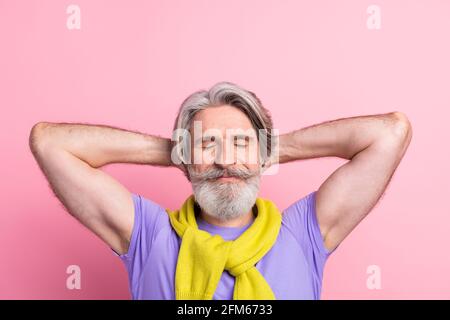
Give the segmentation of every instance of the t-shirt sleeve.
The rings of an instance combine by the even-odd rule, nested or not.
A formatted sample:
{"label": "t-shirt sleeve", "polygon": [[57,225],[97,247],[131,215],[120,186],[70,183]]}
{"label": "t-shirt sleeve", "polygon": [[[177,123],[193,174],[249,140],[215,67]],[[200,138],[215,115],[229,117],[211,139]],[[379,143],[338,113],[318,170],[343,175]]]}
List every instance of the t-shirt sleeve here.
{"label": "t-shirt sleeve", "polygon": [[132,233],[129,246],[127,253],[118,256],[123,261],[128,272],[130,283],[136,283],[145,264],[150,252],[154,238],[157,232],[158,221],[161,216],[165,214],[165,209],[151,200],[137,194],[132,193],[132,195],[134,206],[134,220]]}
{"label": "t-shirt sleeve", "polygon": [[283,223],[291,232],[297,241],[301,248],[309,265],[313,268],[317,275],[321,278],[326,260],[333,251],[329,251],[325,246],[323,238],[321,234],[316,212],[316,191],[314,191],[290,205],[283,213]]}

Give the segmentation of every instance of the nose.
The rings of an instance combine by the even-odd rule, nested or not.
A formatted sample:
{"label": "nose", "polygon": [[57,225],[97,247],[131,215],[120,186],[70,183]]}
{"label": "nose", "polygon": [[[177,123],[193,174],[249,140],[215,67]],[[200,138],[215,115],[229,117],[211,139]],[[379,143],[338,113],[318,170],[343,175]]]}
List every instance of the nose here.
{"label": "nose", "polygon": [[217,153],[214,161],[218,166],[222,168],[226,168],[237,164],[237,158],[236,151],[232,144],[226,143],[222,143],[221,146],[216,149]]}

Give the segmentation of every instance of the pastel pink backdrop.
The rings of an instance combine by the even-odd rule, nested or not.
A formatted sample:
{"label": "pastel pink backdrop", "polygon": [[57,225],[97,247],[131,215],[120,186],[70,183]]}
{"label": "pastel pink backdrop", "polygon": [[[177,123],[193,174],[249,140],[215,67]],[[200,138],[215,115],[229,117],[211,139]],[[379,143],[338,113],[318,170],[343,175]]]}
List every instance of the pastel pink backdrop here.
{"label": "pastel pink backdrop", "polygon": [[[381,201],[329,259],[324,276],[322,299],[413,299],[450,298],[450,265],[449,242],[450,212],[449,137],[450,95],[450,1],[263,1],[259,0],[191,1],[26,1],[0,0],[0,89],[2,162],[0,168],[1,205],[0,226],[0,298],[113,299],[130,298],[126,272],[120,260],[112,254],[109,248],[66,213],[51,192],[28,148],[28,135],[33,124],[40,121],[102,123],[169,137],[176,112],[183,99],[195,90],[208,87],[221,80],[233,81],[257,93],[272,113],[276,127],[282,133],[322,121],[344,117],[401,110],[409,116],[414,130],[412,143]],[[191,191],[189,184],[176,169],[120,164],[103,168],[134,192],[142,194],[166,207],[176,208]],[[344,161],[336,158],[303,161],[282,165],[278,175],[264,177],[261,195],[273,199],[282,209],[315,189]],[[366,25],[367,7],[372,4],[381,7],[381,30],[369,30]],[[66,9],[71,3],[81,7],[81,30],[68,30]],[[66,268],[73,264],[81,266],[81,290],[68,290]],[[381,269],[381,290],[369,290],[366,285],[368,265],[378,265]]]}

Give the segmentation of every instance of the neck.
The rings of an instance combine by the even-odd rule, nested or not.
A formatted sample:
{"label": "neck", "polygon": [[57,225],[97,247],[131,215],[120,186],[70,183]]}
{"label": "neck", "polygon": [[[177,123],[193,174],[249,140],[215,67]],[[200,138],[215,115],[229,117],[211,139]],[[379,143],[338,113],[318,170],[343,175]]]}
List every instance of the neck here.
{"label": "neck", "polygon": [[200,215],[203,220],[210,224],[221,227],[242,227],[247,225],[251,222],[253,221],[254,217],[253,211],[251,210],[247,213],[246,214],[234,219],[228,220],[223,220],[207,214],[202,210],[201,211]]}

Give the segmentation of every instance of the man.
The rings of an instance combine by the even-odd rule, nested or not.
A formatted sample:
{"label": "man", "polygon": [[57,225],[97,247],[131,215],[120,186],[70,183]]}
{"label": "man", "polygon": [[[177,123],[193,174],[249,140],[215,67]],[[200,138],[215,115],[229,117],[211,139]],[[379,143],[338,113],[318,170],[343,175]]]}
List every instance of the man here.
{"label": "man", "polygon": [[[173,140],[102,125],[39,122],[33,127],[30,134],[30,147],[55,194],[72,215],[109,245],[122,259],[128,271],[131,292],[134,299],[319,299],[324,265],[327,258],[374,206],[383,193],[410,143],[412,131],[408,118],[400,112],[340,119],[319,124],[276,136],[269,113],[254,93],[230,82],[220,82],[207,91],[198,91],[183,101],[175,123]],[[315,190],[303,197],[281,212],[271,200],[258,197],[261,174],[274,164],[327,156],[339,157],[350,160],[339,168]],[[110,163],[135,163],[180,168],[192,184],[193,192],[177,210],[169,210],[140,195],[131,193],[118,182],[98,168]]]}

